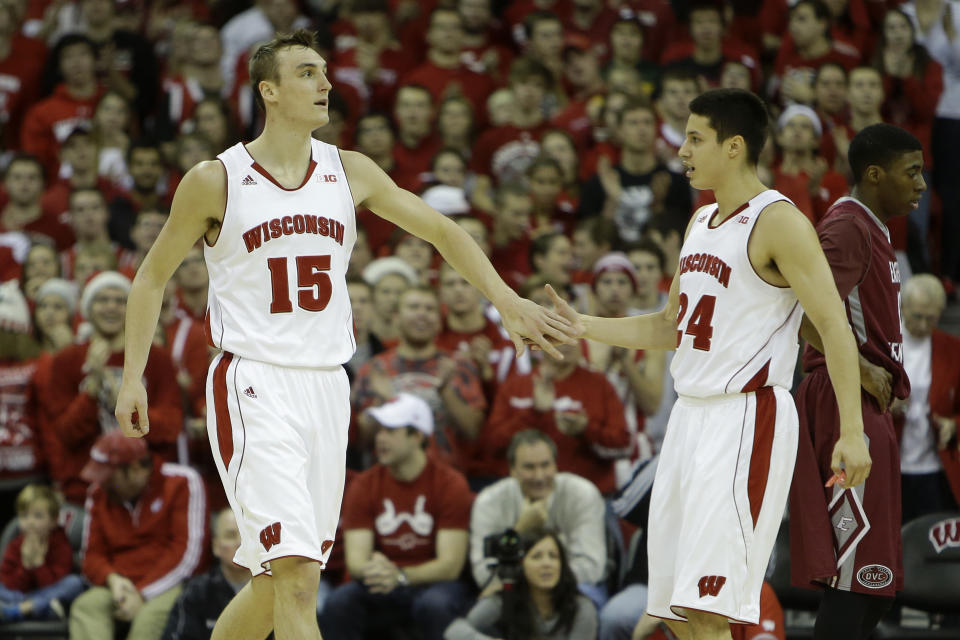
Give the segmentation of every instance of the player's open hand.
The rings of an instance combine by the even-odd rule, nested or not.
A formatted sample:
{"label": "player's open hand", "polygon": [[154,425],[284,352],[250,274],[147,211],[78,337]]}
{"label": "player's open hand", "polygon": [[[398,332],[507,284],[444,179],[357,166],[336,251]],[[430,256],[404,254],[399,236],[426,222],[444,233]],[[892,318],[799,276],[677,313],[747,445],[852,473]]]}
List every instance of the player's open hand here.
{"label": "player's open hand", "polygon": [[509,304],[500,309],[503,324],[514,344],[518,356],[523,353],[526,343],[541,349],[555,358],[562,359],[562,355],[556,348],[555,344],[570,344],[583,333],[579,323],[575,324],[556,311],[544,308],[529,300],[515,297]]}
{"label": "player's open hand", "polygon": [[840,486],[844,489],[852,488],[864,482],[869,475],[872,463],[866,443],[862,435],[845,436],[841,435],[834,448],[832,456],[831,467],[835,475],[840,478]]}
{"label": "player's open hand", "polygon": [[149,425],[147,409],[147,394],[143,383],[138,380],[133,382],[123,382],[118,393],[115,414],[121,429],[127,437],[143,437],[149,433]]}

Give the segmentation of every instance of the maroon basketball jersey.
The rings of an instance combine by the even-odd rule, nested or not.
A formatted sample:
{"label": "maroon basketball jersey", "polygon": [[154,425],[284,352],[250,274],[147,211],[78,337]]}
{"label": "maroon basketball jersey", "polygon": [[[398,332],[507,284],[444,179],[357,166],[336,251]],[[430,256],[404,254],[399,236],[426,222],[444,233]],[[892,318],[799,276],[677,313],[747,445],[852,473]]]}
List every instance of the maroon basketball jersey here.
{"label": "maroon basketball jersey", "polygon": [[[838,291],[845,304],[848,320],[853,331],[861,354],[872,363],[882,367],[892,374],[892,395],[902,399],[909,395],[910,385],[903,367],[903,353],[900,316],[900,272],[887,227],[860,201],[851,197],[843,197],[833,204],[817,227],[819,239],[833,274]],[[808,345],[803,353],[803,369],[807,372],[825,365],[825,356]]]}

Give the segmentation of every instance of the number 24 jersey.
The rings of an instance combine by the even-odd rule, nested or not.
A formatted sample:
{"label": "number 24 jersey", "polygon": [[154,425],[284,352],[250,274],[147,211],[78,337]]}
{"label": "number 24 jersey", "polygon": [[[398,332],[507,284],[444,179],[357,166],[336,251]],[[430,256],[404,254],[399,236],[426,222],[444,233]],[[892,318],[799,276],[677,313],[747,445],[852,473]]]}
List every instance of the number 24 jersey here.
{"label": "number 24 jersey", "polygon": [[757,220],[767,206],[778,201],[791,202],[777,191],[769,190],[757,195],[717,226],[717,204],[699,209],[681,250],[677,275],[679,279],[679,298],[677,350],[670,366],[678,395],[703,398],[721,394],[750,392],[764,386],[780,386],[790,390],[798,349],[798,333],[803,311],[792,289],[769,284],[758,275],[749,260],[748,243]]}
{"label": "number 24 jersey", "polygon": [[345,277],[356,234],[355,210],[352,196],[337,147],[311,140],[311,161],[301,186],[291,189],[284,188],[253,159],[241,142],[217,156],[226,169],[227,199],[222,226],[216,244],[203,247],[209,275],[207,330],[213,346],[249,359],[290,367],[332,367],[348,361],[355,349],[352,315]]}

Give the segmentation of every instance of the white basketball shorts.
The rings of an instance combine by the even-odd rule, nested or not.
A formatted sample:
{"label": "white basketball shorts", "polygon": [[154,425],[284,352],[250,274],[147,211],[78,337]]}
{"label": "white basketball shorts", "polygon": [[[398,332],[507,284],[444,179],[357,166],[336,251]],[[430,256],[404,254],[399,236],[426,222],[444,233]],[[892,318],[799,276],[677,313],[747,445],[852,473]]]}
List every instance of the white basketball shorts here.
{"label": "white basketball shorts", "polygon": [[764,576],[786,504],[797,451],[798,419],[793,399],[785,388],[765,387],[756,392],[716,396],[704,399],[682,396],[676,401],[667,427],[651,497],[648,544],[649,570],[648,614],[665,619],[686,620],[685,610],[696,610],[726,616],[731,622],[757,624],[760,613],[760,595]]}
{"label": "white basketball shorts", "polygon": [[279,557],[300,556],[326,563],[332,547],[339,518],[345,475],[345,460],[350,413],[348,377],[342,367],[314,369],[287,368],[248,359],[224,352],[216,357],[209,368],[206,390],[208,435],[222,482],[238,523],[242,541],[233,562],[250,570],[253,576],[270,571],[268,562]]}

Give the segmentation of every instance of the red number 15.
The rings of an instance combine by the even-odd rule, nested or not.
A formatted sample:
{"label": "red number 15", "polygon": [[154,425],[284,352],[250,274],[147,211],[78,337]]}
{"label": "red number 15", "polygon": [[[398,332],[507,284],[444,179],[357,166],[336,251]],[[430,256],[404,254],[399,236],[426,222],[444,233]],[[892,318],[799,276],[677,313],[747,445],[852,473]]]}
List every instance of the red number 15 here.
{"label": "red number 15", "polygon": [[[330,268],[330,254],[320,256],[296,256],[298,296],[298,306],[304,310],[317,312],[323,310],[329,302],[332,292],[332,283],[328,272]],[[267,264],[271,277],[273,299],[270,306],[270,313],[289,313],[293,311],[289,288],[287,258],[283,257],[267,258]]]}

